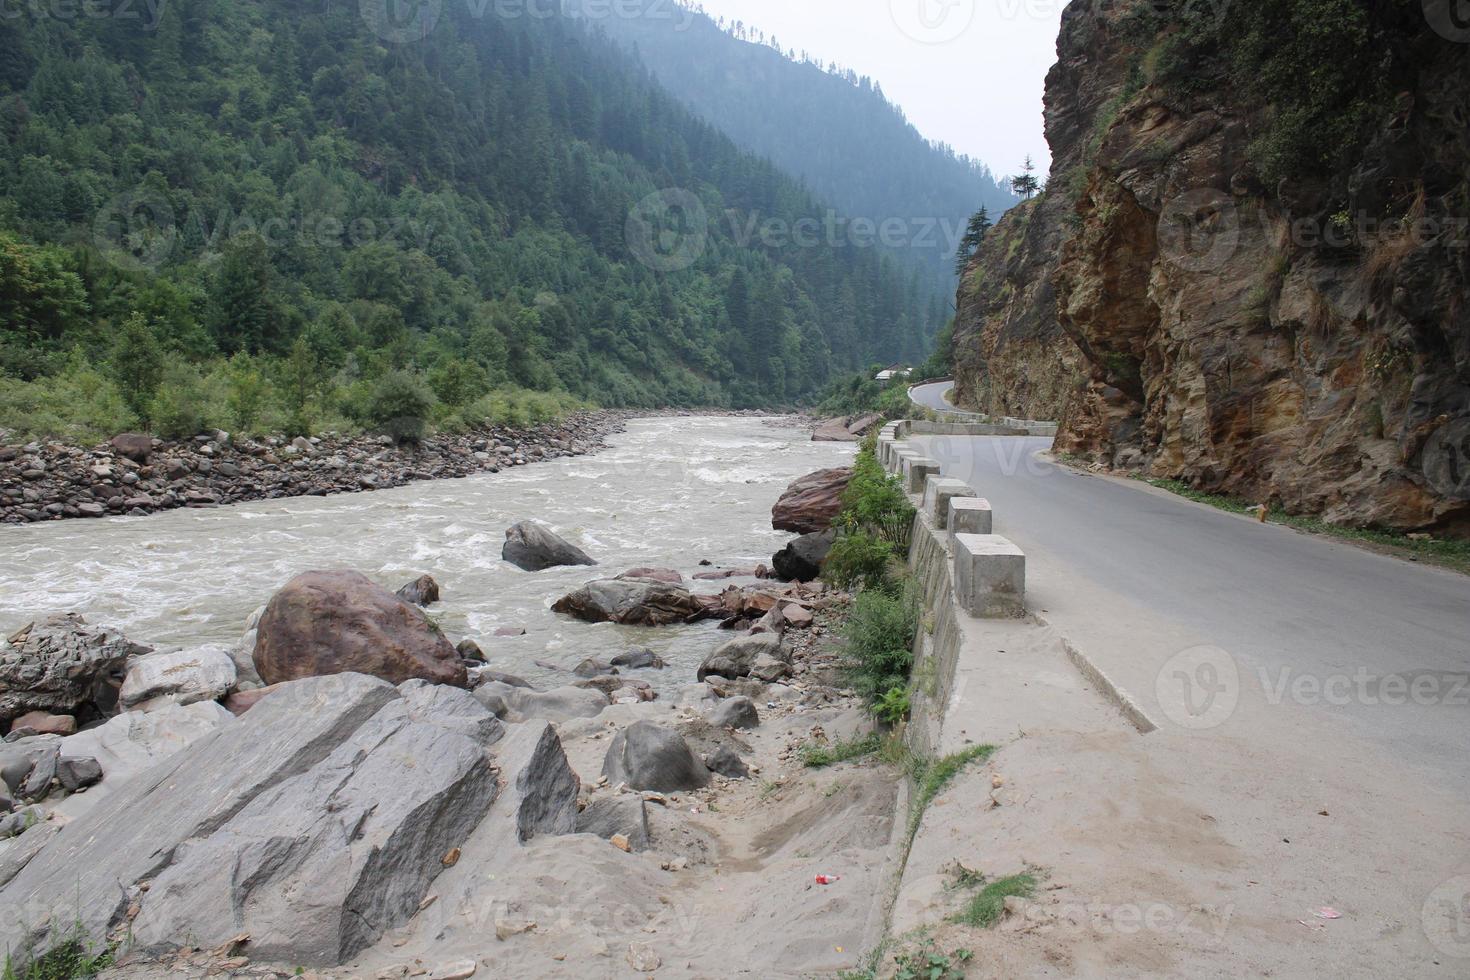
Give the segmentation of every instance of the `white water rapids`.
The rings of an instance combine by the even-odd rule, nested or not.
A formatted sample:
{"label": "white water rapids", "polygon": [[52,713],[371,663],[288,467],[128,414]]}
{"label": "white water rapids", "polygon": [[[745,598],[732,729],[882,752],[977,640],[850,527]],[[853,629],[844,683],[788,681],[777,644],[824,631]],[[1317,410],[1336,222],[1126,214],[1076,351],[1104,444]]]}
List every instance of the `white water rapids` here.
{"label": "white water rapids", "polygon": [[[533,664],[540,659],[569,669],[589,655],[606,659],[633,647],[648,646],[669,662],[669,670],[634,672],[664,691],[693,681],[693,669],[719,638],[712,624],[651,629],[584,624],[549,612],[551,602],[587,581],[641,566],[674,568],[689,578],[706,558],[717,568],[764,564],[790,535],[771,530],[770,508],[786,485],[800,474],[850,461],[854,446],[810,441],[809,431],[753,418],[702,417],[633,420],[601,454],[536,463],[495,474],[413,484],[377,492],[256,502],[217,508],[177,510],[146,517],[64,521],[0,528],[0,629],[6,634],[45,614],[72,611],[161,649],[211,642],[235,644],[248,614],[294,575],[310,569],[353,568],[392,590],[427,572],[441,583],[443,600],[428,610],[454,642],[466,636],[481,644],[491,665],[545,686],[556,673]],[[543,521],[599,561],[600,565],[525,573],[499,559],[505,529],[523,518]],[[526,628],[525,637],[494,637],[498,627]],[[690,582],[697,591],[719,591],[726,582]]]}

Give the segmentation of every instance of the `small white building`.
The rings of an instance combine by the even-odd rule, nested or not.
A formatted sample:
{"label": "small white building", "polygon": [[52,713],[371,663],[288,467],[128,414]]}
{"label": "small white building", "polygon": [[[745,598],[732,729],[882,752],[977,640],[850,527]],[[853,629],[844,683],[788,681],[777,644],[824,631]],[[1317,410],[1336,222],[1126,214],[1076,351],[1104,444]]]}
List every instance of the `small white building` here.
{"label": "small white building", "polygon": [[903,378],[911,375],[913,369],[901,364],[894,364],[877,373],[874,380],[883,381],[887,381],[897,378]]}

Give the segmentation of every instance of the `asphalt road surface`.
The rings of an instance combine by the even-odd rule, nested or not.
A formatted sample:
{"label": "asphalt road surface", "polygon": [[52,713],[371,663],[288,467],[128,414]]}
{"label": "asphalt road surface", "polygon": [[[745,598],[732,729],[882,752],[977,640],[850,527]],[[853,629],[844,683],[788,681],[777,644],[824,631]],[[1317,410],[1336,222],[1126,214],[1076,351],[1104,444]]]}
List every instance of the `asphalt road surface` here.
{"label": "asphalt road surface", "polygon": [[1049,447],[1050,439],[926,437],[910,440],[942,464],[944,476],[962,479],[994,506],[995,532],[1011,539],[1027,553],[1028,607],[1084,649],[1162,727],[1171,723],[1254,740],[1267,738],[1368,740],[1399,762],[1470,798],[1470,577],[1209,508],[1133,481],[1075,473],[1035,455]]}
{"label": "asphalt road surface", "polygon": [[910,399],[920,406],[938,411],[957,411],[954,405],[945,400],[945,395],[954,388],[954,381],[948,381],[914,386],[910,390]]}

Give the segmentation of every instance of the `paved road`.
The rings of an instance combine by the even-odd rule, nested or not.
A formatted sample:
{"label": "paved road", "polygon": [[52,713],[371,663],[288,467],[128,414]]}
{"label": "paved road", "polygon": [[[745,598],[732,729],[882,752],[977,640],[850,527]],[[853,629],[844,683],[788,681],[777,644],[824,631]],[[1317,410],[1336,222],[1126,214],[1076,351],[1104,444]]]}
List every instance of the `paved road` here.
{"label": "paved road", "polygon": [[[1047,463],[1033,455],[1049,447],[1048,439],[915,437],[913,441],[942,463],[944,474],[965,480],[996,509],[995,531],[1012,539],[1028,554],[1028,605],[1089,653],[1161,725],[1201,726],[1252,740],[1269,732],[1296,740],[1366,739],[1394,760],[1470,797],[1470,577],[1373,553],[1339,542],[1224,513],[1130,481],[1079,474]],[[1182,662],[1175,655],[1204,644],[1221,650],[1189,653]]]}
{"label": "paved road", "polygon": [[920,406],[938,411],[956,411],[955,406],[944,399],[945,395],[954,388],[954,381],[948,381],[917,385],[909,389],[910,399]]}

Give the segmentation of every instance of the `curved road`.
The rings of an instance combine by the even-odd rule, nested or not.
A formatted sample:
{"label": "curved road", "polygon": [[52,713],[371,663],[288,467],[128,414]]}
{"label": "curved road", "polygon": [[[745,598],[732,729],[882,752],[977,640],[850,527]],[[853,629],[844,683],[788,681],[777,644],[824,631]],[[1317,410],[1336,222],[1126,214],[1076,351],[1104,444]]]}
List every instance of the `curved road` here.
{"label": "curved road", "polygon": [[995,509],[995,529],[1027,552],[1028,606],[1083,650],[1160,726],[1203,727],[1226,737],[1306,739],[1330,755],[1334,745],[1358,744],[1464,798],[1470,790],[1470,577],[1199,505],[1135,481],[1076,473],[1045,460],[1048,439],[915,437],[910,440],[941,464],[945,476],[964,480]]}
{"label": "curved road", "polygon": [[909,389],[909,397],[917,405],[937,411],[958,411],[954,405],[945,400],[945,395],[954,388],[954,381],[948,381],[917,385]]}

